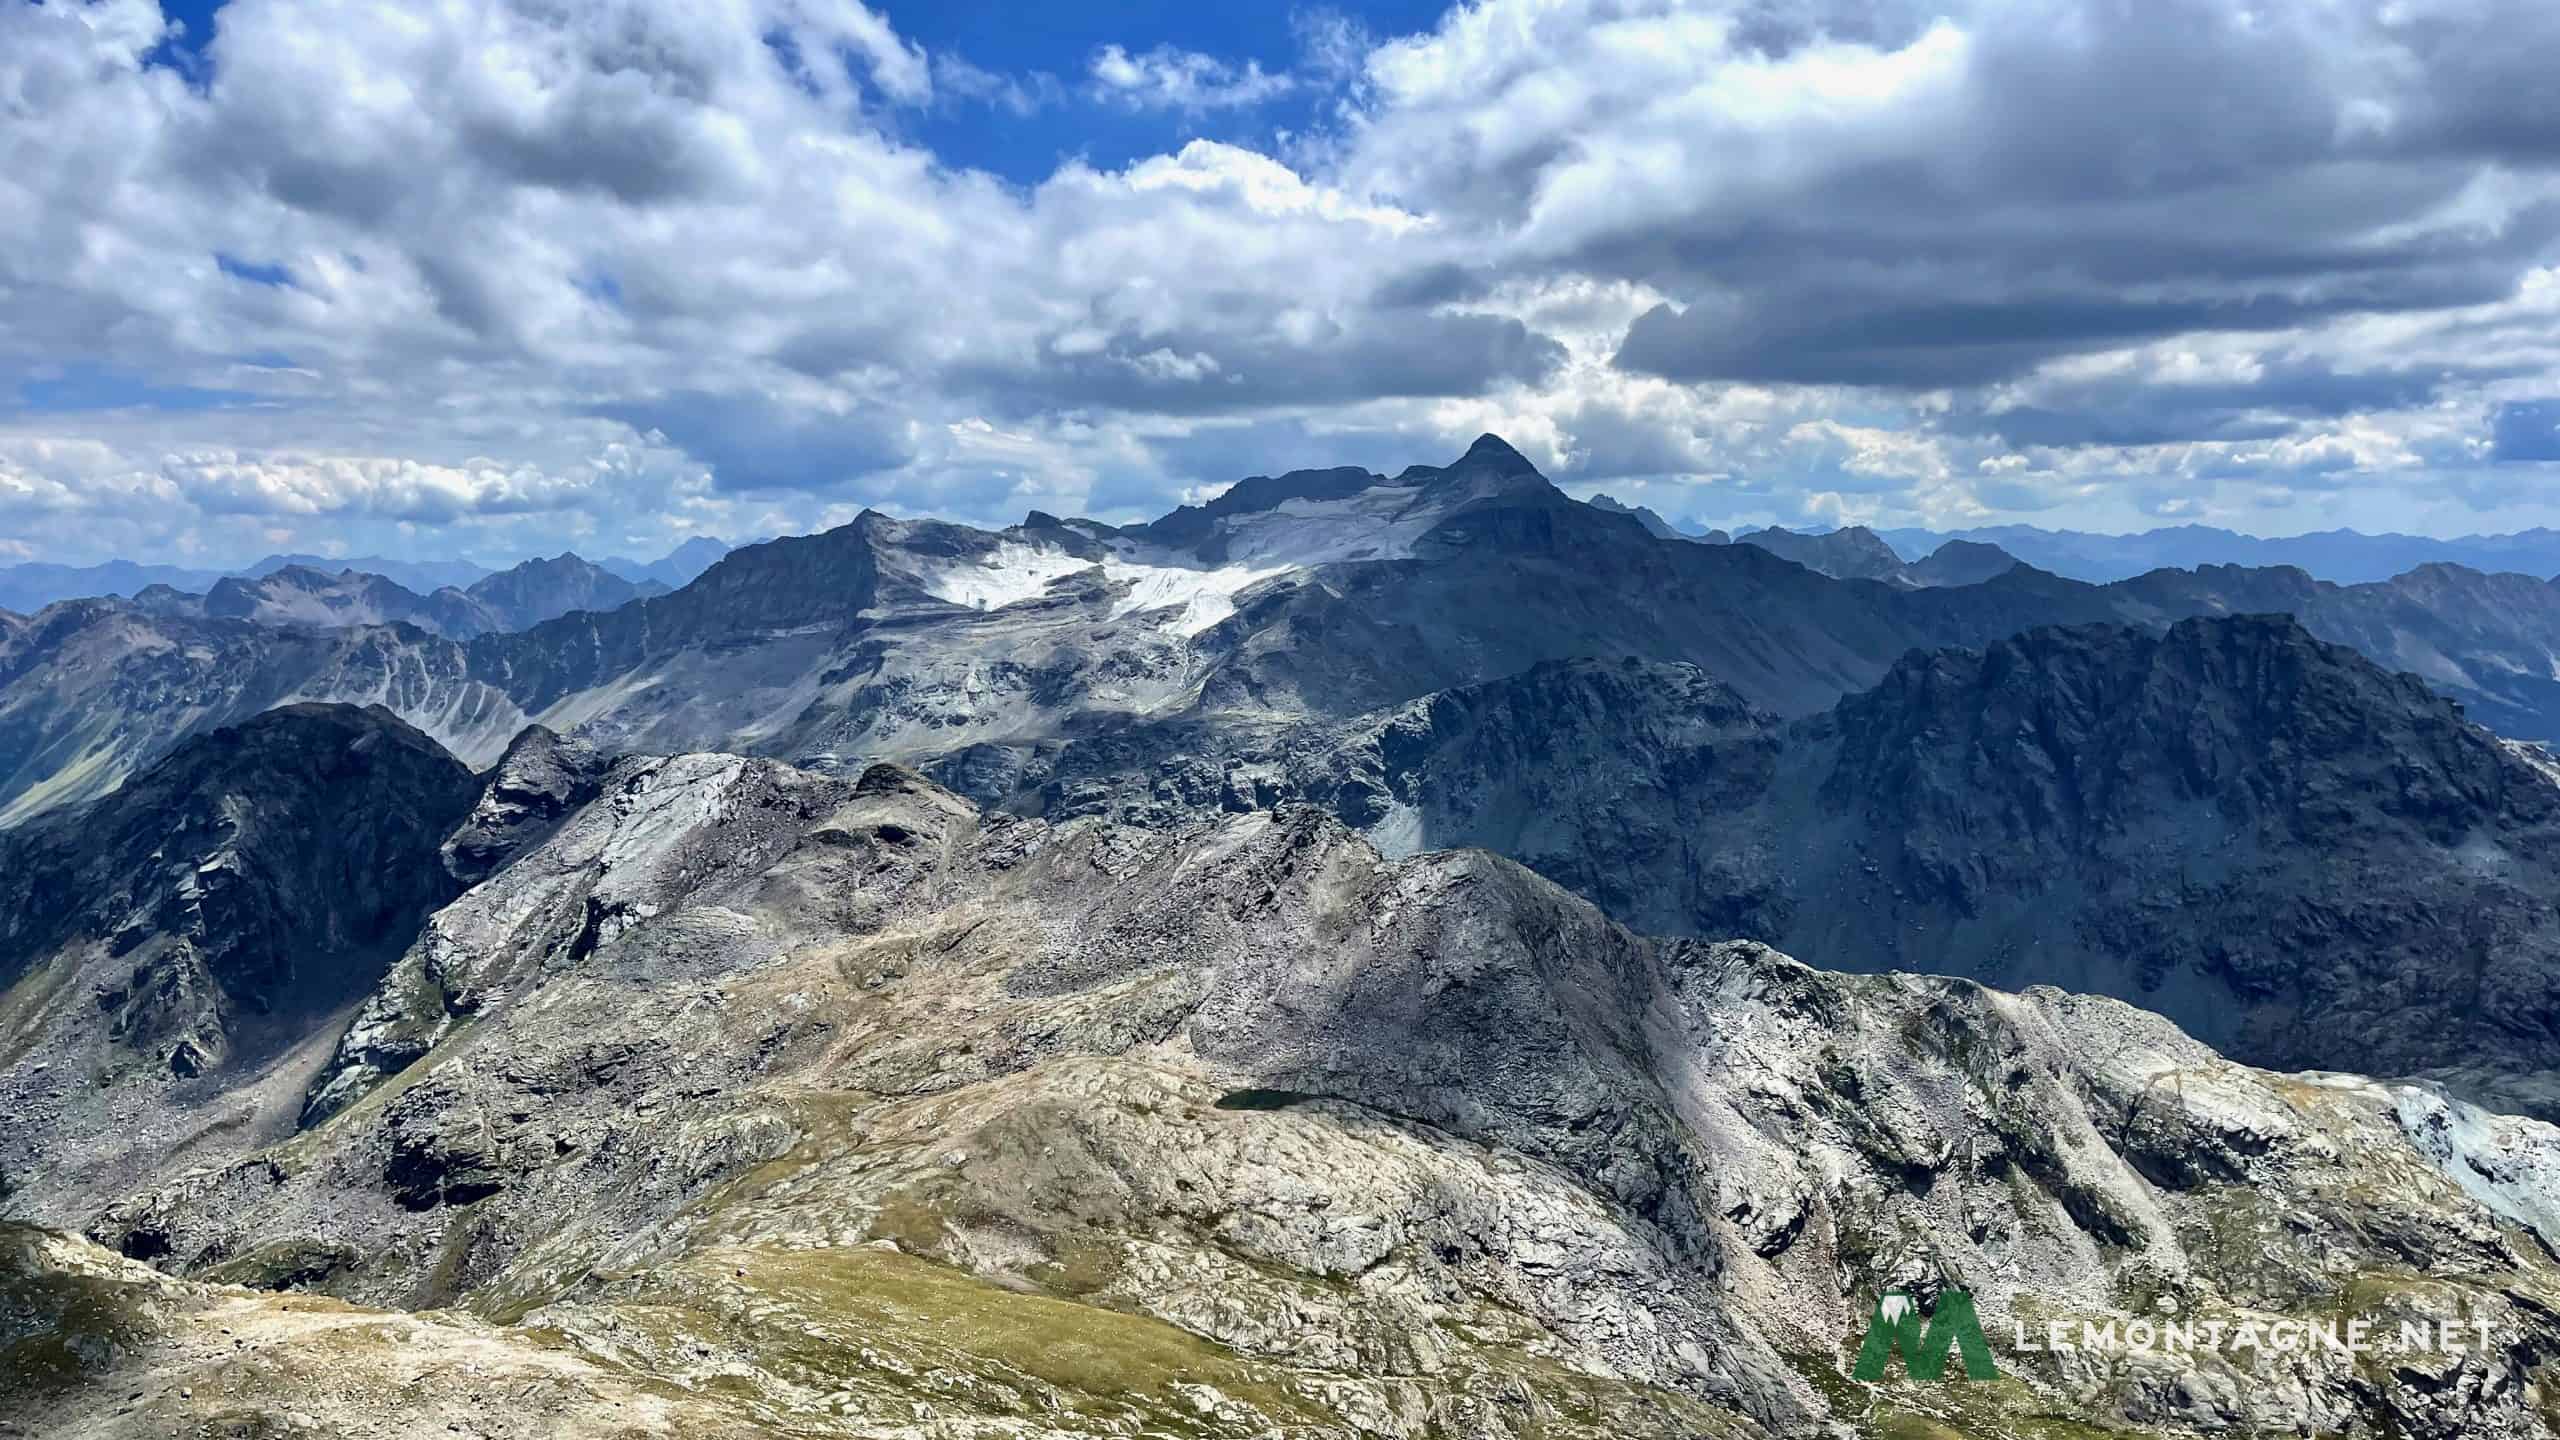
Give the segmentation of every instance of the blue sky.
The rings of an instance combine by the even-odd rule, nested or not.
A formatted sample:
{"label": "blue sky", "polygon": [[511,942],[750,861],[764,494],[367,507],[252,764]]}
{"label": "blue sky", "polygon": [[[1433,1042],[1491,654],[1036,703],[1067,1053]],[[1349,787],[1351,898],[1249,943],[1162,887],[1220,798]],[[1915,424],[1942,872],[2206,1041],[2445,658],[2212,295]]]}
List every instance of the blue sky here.
{"label": "blue sky", "polygon": [[745,537],[839,522],[865,506],[1003,524],[1032,508],[1136,519],[1256,472],[1351,462],[1391,472],[1500,431],[1574,494],[1607,491],[1691,522],[2137,528],[2192,521],[2276,534],[2348,525],[2454,534],[2560,522],[2560,144],[2537,59],[2560,50],[2560,9],[2524,0],[2159,0],[1474,0],[1462,6],[867,6],[847,0],[447,0],[430,7],[365,0],[40,0],[1,7],[0,211],[36,218],[0,232],[0,560],[233,562],[275,549],[516,557],[562,547],[645,554],[693,532]]}
{"label": "blue sky", "polygon": [[[1290,74],[1302,61],[1310,27],[1332,19],[1350,21],[1381,37],[1428,31],[1446,7],[1422,3],[1375,3],[1315,11],[1278,4],[1223,5],[1135,0],[1108,6],[1035,6],[971,3],[886,8],[899,30],[932,51],[960,54],[982,69],[1008,76],[1049,75],[1066,85],[1080,81],[1096,52],[1115,45],[1136,54],[1162,47],[1215,58],[1233,67],[1256,62],[1269,74]],[[1198,136],[1247,144],[1266,143],[1277,134],[1311,130],[1331,95],[1312,86],[1280,94],[1264,104],[1221,112],[1145,111],[1088,102],[1022,118],[990,106],[956,105],[935,108],[917,119],[913,133],[947,161],[989,171],[1021,185],[1037,184],[1070,157],[1111,169]]]}
{"label": "blue sky", "polygon": [[[1162,46],[1285,75],[1301,63],[1313,29],[1344,21],[1377,38],[1429,31],[1448,7],[1425,0],[1383,0],[1335,6],[1176,3],[1172,0],[1124,0],[1108,5],[1032,5],[953,0],[949,3],[880,7],[901,34],[933,53],[963,56],[987,73],[1024,80],[1046,75],[1065,92],[1081,85],[1093,57],[1109,45],[1140,54]],[[1037,184],[1072,157],[1103,167],[1120,166],[1196,136],[1253,143],[1312,128],[1329,95],[1307,86],[1243,110],[1195,112],[1133,110],[1104,104],[1055,102],[1029,117],[984,104],[949,103],[904,118],[901,128],[949,163],[981,169],[1021,185]],[[175,0],[160,8],[185,33],[173,45],[200,57],[221,5],[203,0]]]}

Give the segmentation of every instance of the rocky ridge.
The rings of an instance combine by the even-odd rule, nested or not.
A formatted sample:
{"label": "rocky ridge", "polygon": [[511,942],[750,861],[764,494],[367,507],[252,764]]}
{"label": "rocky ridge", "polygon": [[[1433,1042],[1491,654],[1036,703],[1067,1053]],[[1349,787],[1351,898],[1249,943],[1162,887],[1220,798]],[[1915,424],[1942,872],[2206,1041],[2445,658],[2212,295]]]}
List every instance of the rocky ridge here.
{"label": "rocky ridge", "polygon": [[247,620],[269,625],[331,628],[406,624],[455,641],[520,630],[575,611],[612,609],[668,588],[656,582],[634,583],[567,552],[555,558],[530,560],[462,587],[446,586],[420,595],[381,575],[346,568],[333,572],[302,564],[288,564],[255,576],[223,576],[200,595],[157,584],[136,592],[132,607],[152,616]]}
{"label": "rocky ridge", "polygon": [[1516,858],[1643,931],[1761,939],[1834,969],[1951,972],[2012,989],[2043,981],[2113,995],[2162,1012],[2251,1064],[2437,1074],[2494,1103],[2551,1112],[2560,1057],[2559,791],[2547,761],[2483,732],[2414,677],[2389,673],[2277,616],[2179,622],[2161,633],[2121,625],[2030,630],[1982,650],[1914,651],[1872,689],[1801,721],[1770,714],[1699,668],[1628,660],[1558,662],[1344,721],[1168,723],[1045,749],[1010,769],[962,755],[936,771],[987,803],[1054,818],[1093,814],[1176,831],[1235,812],[1315,803],[1393,853],[1476,845]]}
{"label": "rocky ridge", "polygon": [[[61,1233],[14,1231],[0,1250],[0,1346],[38,1382],[0,1399],[0,1416],[43,1433],[146,1434],[253,1414],[278,1433],[353,1433],[440,1420],[482,1434],[1397,1435],[2005,1434],[2055,1429],[2534,1435],[2559,1327],[2560,1131],[2483,1114],[2423,1087],[2247,1070],[2130,1006],[2038,988],[2011,995],[1955,979],[1823,974],[1754,944],[1642,938],[1517,865],[1474,851],[1390,858],[1312,807],[1235,816],[1192,835],[991,815],[895,766],[840,778],[730,755],[616,761],[583,805],[440,913],[365,1008],[426,1023],[408,1054],[380,1054],[359,1021],[313,1084],[337,1098],[291,1139],[163,1173],[102,1209],[43,1179],[7,1200],[9,1213],[156,1263],[150,1272]],[[2165,1295],[2196,1316],[2480,1316],[2497,1346],[2375,1362],[2314,1351],[2159,1358],[2009,1352],[1996,1384],[1858,1387],[1841,1374],[1874,1293],[1968,1287],[2003,1343],[2012,1324],[2144,1315]]]}

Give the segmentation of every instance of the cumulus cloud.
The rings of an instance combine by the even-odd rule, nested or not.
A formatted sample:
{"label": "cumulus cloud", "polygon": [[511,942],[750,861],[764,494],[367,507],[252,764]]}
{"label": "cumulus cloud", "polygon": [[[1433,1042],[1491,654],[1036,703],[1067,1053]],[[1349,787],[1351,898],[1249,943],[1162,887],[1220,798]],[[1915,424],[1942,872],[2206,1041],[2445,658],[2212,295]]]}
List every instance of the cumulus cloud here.
{"label": "cumulus cloud", "polygon": [[[2536,61],[2560,49],[2560,11],[2528,0],[2178,0],[2141,8],[2100,0],[1480,0],[1402,38],[1311,11],[1290,69],[1129,41],[1061,61],[1079,89],[914,44],[889,8],[812,0],[458,0],[425,9],[361,0],[230,0],[186,72],[150,0],[47,0],[0,7],[0,212],[27,219],[0,230],[0,537],[72,559],[215,537],[438,535],[469,549],[585,533],[803,527],[868,502],[1002,521],[1025,502],[1134,515],[1258,470],[1356,454],[1389,469],[1499,428],[1570,486],[1639,482],[1664,512],[1704,520],[2133,523],[2173,505],[2227,523],[2481,526],[2481,511],[2558,520],[2516,476],[2560,458],[2548,416],[2560,383],[2560,147]],[[1063,127],[1098,104],[1171,127],[1164,153],[1007,181],[954,164],[913,138],[956,105]],[[1187,139],[1192,125],[1286,97],[1312,125],[1282,142]]]}
{"label": "cumulus cloud", "polygon": [[2052,359],[2193,332],[2284,333],[2343,315],[2433,310],[2502,298],[2560,230],[2548,178],[2518,178],[2551,158],[2528,126],[2491,123],[2503,43],[2531,52],[2560,40],[2560,16],[2531,4],[2449,6],[2430,18],[2400,6],[2293,3],[2239,9],[2208,0],[2179,0],[2160,8],[2070,2],[1951,5],[1928,21],[1864,5],[1799,7],[1779,21],[1741,8],[1478,6],[1371,59],[1381,107],[1355,161],[1365,181],[1433,213],[1458,212],[1510,236],[1515,263],[1624,276],[1666,292],[1626,335],[1620,364],[1677,379],[1939,388],[2013,379]]}

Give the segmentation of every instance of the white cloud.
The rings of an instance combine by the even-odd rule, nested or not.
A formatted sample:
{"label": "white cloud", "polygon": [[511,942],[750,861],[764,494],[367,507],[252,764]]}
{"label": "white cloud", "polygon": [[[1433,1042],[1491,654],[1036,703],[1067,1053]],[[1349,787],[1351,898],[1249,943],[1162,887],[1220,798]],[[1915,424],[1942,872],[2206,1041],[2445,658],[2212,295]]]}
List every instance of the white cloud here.
{"label": "white cloud", "polygon": [[1258,105],[1291,91],[1296,83],[1289,75],[1266,72],[1256,60],[1239,67],[1204,54],[1163,45],[1135,55],[1115,43],[1096,50],[1087,68],[1098,97],[1134,108],[1171,110],[1189,113]]}
{"label": "white cloud", "polygon": [[2490,410],[2560,395],[2559,152],[2531,107],[2560,13],[2518,0],[2464,0],[2414,24],[2380,0],[2274,0],[2249,12],[2188,0],[2162,14],[2081,0],[1757,4],[1611,0],[1480,0],[1423,34],[1378,43],[1336,15],[1309,18],[1293,71],[1132,44],[1081,57],[1090,93],[1188,120],[1310,90],[1322,133],[1271,146],[1198,140],[1112,168],[1072,161],[1027,185],[959,169],[908,138],[926,107],[970,104],[1065,125],[1058,81],[992,73],[904,38],[882,10],[813,0],[442,1],[230,0],[196,85],[152,56],[166,25],[144,0],[0,5],[0,214],[0,335],[0,467],[0,539],[71,559],[199,541],[270,549],[264,531],[489,550],[571,534],[801,527],[870,502],[991,521],[1031,504],[1132,514],[1250,471],[1349,458],[1393,469],[1496,427],[1578,489],[1641,478],[1672,512],[1720,523],[1845,514],[1899,521],[2037,513],[2048,523],[2137,524],[2176,486],[2206,515],[2457,526],[2560,518],[2528,487],[2491,482]]}

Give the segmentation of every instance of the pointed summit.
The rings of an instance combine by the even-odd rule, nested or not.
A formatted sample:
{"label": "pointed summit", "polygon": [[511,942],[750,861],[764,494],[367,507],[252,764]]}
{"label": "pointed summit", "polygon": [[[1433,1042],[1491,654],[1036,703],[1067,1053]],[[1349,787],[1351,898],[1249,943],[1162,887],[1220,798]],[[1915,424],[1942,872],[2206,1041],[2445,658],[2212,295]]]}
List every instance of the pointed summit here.
{"label": "pointed summit", "polygon": [[1460,460],[1450,468],[1473,467],[1487,467],[1506,473],[1536,473],[1534,464],[1499,436],[1489,432],[1479,436]]}

